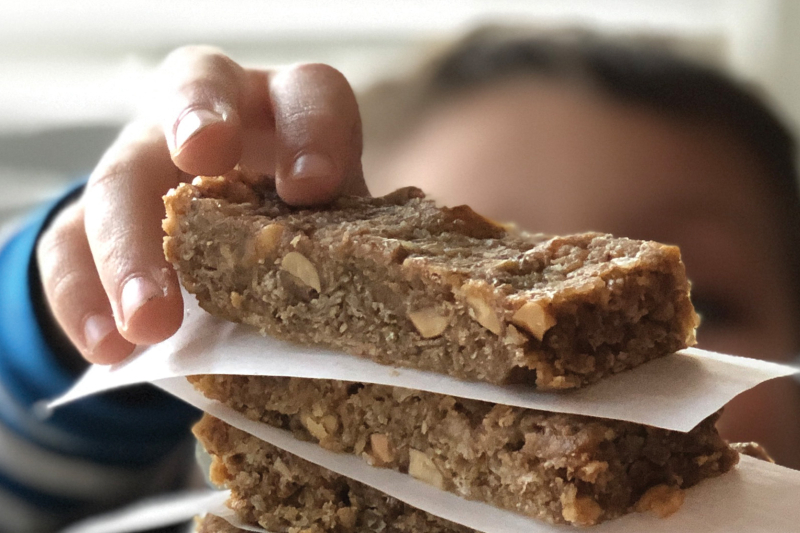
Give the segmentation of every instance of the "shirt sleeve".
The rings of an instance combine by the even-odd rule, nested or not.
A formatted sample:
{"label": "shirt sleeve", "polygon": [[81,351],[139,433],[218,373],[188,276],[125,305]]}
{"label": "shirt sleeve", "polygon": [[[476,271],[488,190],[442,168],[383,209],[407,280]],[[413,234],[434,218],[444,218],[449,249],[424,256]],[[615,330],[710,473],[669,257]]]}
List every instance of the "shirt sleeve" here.
{"label": "shirt sleeve", "polygon": [[0,531],[31,532],[54,531],[74,520],[119,506],[144,496],[180,487],[194,460],[189,427],[200,415],[195,409],[151,386],[143,386],[86,399],[57,410],[48,418],[39,407],[43,401],[57,396],[70,387],[76,378],[76,372],[63,363],[66,359],[59,349],[53,324],[48,322],[49,312],[43,299],[34,254],[37,239],[56,212],[79,194],[81,188],[73,188],[66,195],[31,218],[0,249],[0,518]]}

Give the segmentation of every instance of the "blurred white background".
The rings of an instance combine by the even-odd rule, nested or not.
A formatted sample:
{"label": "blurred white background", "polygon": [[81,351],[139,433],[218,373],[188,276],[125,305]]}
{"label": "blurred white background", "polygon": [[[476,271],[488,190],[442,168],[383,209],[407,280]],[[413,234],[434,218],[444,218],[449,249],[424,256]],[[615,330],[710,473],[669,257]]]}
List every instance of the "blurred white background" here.
{"label": "blurred white background", "polygon": [[584,26],[615,33],[650,32],[663,36],[671,36],[695,52],[763,88],[770,101],[794,124],[800,124],[800,0],[468,0],[382,1],[376,0],[280,1],[258,0],[130,0],[123,2],[88,0],[67,2],[55,0],[21,1],[0,0],[0,183],[6,192],[0,196],[0,222],[25,210],[61,186],[64,181],[87,172],[120,127],[133,113],[149,73],[168,51],[183,44],[206,43],[220,46],[237,60],[253,66],[308,61],[328,62],[343,71],[357,89],[382,76],[398,73],[412,65],[419,53],[482,22],[502,22]]}

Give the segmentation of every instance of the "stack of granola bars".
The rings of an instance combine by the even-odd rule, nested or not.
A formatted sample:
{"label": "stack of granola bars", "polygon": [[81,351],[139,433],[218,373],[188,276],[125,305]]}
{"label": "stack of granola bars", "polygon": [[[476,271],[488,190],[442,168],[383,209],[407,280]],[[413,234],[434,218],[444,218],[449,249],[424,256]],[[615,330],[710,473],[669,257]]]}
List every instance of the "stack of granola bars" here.
{"label": "stack of granola bars", "polygon": [[[414,368],[493,384],[524,384],[543,390],[579,388],[693,344],[697,321],[677,248],[598,234],[553,238],[529,235],[482,218],[467,207],[438,208],[417,189],[404,189],[382,198],[343,198],[322,209],[297,209],[281,203],[269,178],[236,171],[222,177],[197,179],[166,196],[165,250],[185,286],[211,314],[258,327],[265,334],[304,344],[329,347],[391,365]],[[686,434],[627,422],[531,410],[403,388],[356,382],[260,376],[204,375],[189,378],[198,390],[253,419],[288,431],[332,451],[360,456],[372,466],[397,470],[444,491],[552,523],[588,526],[634,511],[651,510],[665,517],[681,506],[684,488],[730,470],[739,457],[716,433],[715,414]],[[410,506],[371,487],[313,464],[207,415],[194,431],[213,458],[211,480],[232,490],[230,504],[242,522],[276,532],[441,532],[473,530]],[[209,515],[199,526],[200,531],[235,531],[227,523]]]}

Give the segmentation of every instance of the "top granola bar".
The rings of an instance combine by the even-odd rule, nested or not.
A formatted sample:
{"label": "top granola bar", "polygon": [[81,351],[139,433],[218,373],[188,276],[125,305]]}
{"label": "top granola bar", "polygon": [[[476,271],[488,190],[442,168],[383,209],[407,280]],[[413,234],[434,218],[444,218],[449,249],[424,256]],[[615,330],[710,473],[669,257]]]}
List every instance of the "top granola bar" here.
{"label": "top granola bar", "polygon": [[404,188],[382,198],[343,197],[322,208],[293,208],[279,200],[271,178],[234,171],[222,177],[200,177],[171,191],[164,197],[168,215],[164,222],[166,256],[176,267],[184,285],[211,314],[258,327],[264,333],[288,340],[339,349],[383,363],[446,373],[460,378],[498,383],[525,382],[543,389],[576,388],[693,344],[697,318],[689,298],[689,286],[677,247],[592,233],[553,238],[526,234],[478,215],[468,207],[439,208],[418,189]]}

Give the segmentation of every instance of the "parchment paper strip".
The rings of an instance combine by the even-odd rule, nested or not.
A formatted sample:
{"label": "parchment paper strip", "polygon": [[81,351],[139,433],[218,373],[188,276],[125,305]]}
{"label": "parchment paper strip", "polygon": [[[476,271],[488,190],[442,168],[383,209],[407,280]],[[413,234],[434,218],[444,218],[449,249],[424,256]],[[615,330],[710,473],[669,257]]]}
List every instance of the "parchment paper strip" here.
{"label": "parchment paper strip", "polygon": [[223,504],[230,496],[228,491],[209,490],[189,491],[159,496],[151,498],[113,512],[83,520],[64,529],[59,533],[133,533],[182,523],[207,512],[224,513],[228,508]]}
{"label": "parchment paper strip", "polygon": [[485,383],[473,383],[434,373],[384,366],[362,358],[326,350],[303,347],[262,336],[255,329],[214,318],[198,307],[194,299],[189,296],[186,300],[186,317],[180,331],[165,342],[142,350],[119,365],[92,367],[74,388],[50,405],[56,406],[99,392],[130,384],[180,376],[203,374],[267,375],[356,381],[410,388],[528,408],[630,421],[680,431],[688,431],[740,393],[767,380],[795,373],[797,369],[778,364],[690,349],[654,361],[581,390],[547,394],[524,386],[501,387]]}
{"label": "parchment paper strip", "polygon": [[[764,533],[796,531],[800,522],[800,506],[796,503],[800,488],[800,471],[795,471],[748,457],[742,457],[740,464],[734,471],[720,477],[707,480],[688,490],[683,508],[667,519],[660,519],[650,514],[636,513],[586,529],[592,533]],[[570,526],[554,526],[478,502],[468,501],[418,481],[411,477],[391,470],[372,467],[356,456],[330,452],[314,444],[297,440],[287,432],[250,420],[219,402],[207,399],[182,378],[158,381],[157,385],[182,399],[238,428],[310,461],[371,486],[420,509],[486,533],[574,533],[576,529]],[[221,507],[218,512],[226,513]]]}

